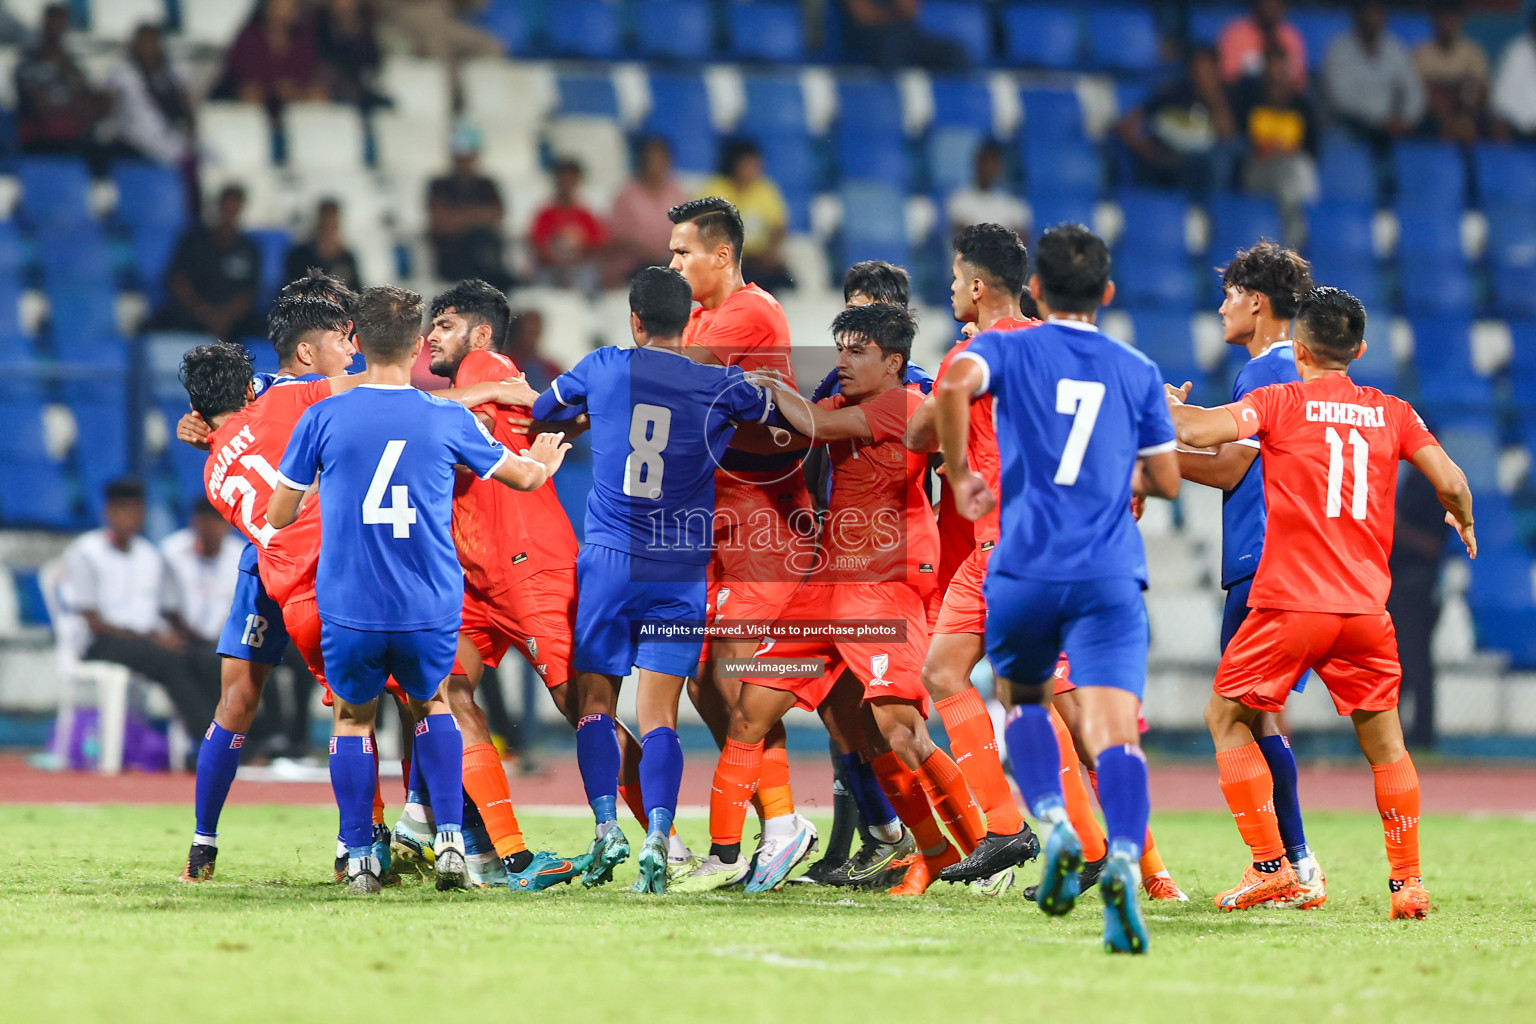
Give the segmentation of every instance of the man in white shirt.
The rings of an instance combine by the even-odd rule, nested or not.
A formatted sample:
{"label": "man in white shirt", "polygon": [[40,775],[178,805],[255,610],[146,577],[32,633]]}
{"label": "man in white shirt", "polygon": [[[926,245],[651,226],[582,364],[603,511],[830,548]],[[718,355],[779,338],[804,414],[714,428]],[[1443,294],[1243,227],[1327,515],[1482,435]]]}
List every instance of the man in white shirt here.
{"label": "man in white shirt", "polygon": [[1322,72],[1322,88],[1333,117],[1367,141],[1378,144],[1411,134],[1424,116],[1427,101],[1424,90],[1407,49],[1387,27],[1385,7],[1376,0],[1364,0],[1355,8],[1353,28],[1337,37],[1331,45]]}
{"label": "man in white shirt", "polygon": [[1002,183],[1003,165],[1003,149],[997,142],[989,139],[979,145],[975,157],[975,182],[973,186],[957,189],[946,200],[946,214],[953,232],[977,223],[998,223],[1024,236],[1028,231],[1028,212],[1021,199],[1008,191]]}
{"label": "man in white shirt", "polygon": [[219,694],[219,665],[210,645],[204,652],[188,646],[191,631],[181,616],[176,579],[161,552],[141,534],[145,517],[145,491],[137,481],[121,480],[106,485],[105,527],[80,536],[63,552],[61,594],[66,609],[83,617],[91,636],[82,657],[119,663],[163,686],[189,735],[197,736],[212,716]]}
{"label": "man in white shirt", "polygon": [[1525,136],[1536,136],[1536,11],[1533,11],[1529,30],[1511,42],[1502,55],[1494,82],[1491,101],[1495,116],[1505,132]]}
{"label": "man in white shirt", "polygon": [[177,611],[193,636],[203,641],[217,643],[234,598],[241,556],[246,542],[234,534],[217,510],[203,497],[193,511],[191,524],[163,539],[160,549],[177,587]]}

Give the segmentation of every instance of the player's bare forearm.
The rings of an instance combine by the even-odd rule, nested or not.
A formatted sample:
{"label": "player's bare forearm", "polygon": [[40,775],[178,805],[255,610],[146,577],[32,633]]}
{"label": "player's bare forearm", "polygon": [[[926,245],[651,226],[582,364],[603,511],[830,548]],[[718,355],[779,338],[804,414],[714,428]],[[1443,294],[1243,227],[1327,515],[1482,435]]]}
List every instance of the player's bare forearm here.
{"label": "player's bare forearm", "polygon": [[935,427],[937,400],[930,394],[920,404],[907,424],[903,440],[905,447],[914,452],[930,453],[938,450],[938,439]]}
{"label": "player's bare forearm", "polygon": [[872,437],[867,417],[858,406],[848,406],[838,409],[827,409],[812,403],[794,391],[780,384],[773,384],[775,407],[794,430],[817,443],[824,443],[841,440],[870,441]]}
{"label": "player's bare forearm", "polygon": [[724,365],[710,348],[700,345],[691,345],[682,348],[682,354],[696,362],[709,365]]}
{"label": "player's bare forearm", "polygon": [[1232,490],[1242,482],[1258,453],[1258,449],[1249,445],[1231,443],[1222,445],[1210,452],[1178,451],[1177,455],[1180,474],[1184,480],[1228,491]]}
{"label": "player's bare forearm", "polygon": [[303,491],[295,490],[283,484],[279,484],[274,490],[269,502],[266,515],[268,523],[279,530],[291,525],[296,519],[304,495]]}
{"label": "player's bare forearm", "polygon": [[1169,451],[1140,458],[1133,476],[1133,494],[1143,497],[1157,497],[1171,500],[1177,497],[1181,481],[1179,457],[1177,452]]}
{"label": "player's bare forearm", "polygon": [[558,471],[572,445],[565,441],[563,433],[539,433],[525,454],[510,454],[492,475],[492,479],[518,490],[527,491],[537,489]]}
{"label": "player's bare forearm", "polygon": [[810,439],[802,435],[771,424],[746,423],[739,426],[731,439],[730,447],[744,452],[773,455],[807,450],[810,446]]}
{"label": "player's bare forearm", "polygon": [[1435,488],[1442,505],[1447,511],[1447,523],[1457,529],[1471,557],[1476,558],[1477,546],[1473,526],[1473,498],[1465,473],[1439,445],[1427,445],[1414,454],[1410,460],[1428,479]]}
{"label": "player's bare forearm", "polygon": [[1182,446],[1200,448],[1227,444],[1239,439],[1237,423],[1231,414],[1222,408],[1206,408],[1181,404],[1170,404],[1170,412],[1178,441]]}

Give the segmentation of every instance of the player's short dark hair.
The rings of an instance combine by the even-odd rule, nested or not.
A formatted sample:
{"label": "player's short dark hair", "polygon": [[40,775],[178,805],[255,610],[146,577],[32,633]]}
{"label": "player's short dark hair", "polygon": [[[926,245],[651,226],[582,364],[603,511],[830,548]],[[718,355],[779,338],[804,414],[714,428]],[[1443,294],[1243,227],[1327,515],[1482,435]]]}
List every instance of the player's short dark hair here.
{"label": "player's short dark hair", "polygon": [[280,299],[302,296],[311,296],[329,299],[343,308],[350,318],[354,315],[359,295],[341,280],[316,267],[309,267],[303,276],[285,284],[278,294]]}
{"label": "player's short dark hair", "polygon": [[1346,368],[1357,355],[1363,342],[1367,316],[1365,308],[1358,298],[1343,289],[1320,285],[1310,290],[1302,300],[1297,315],[1297,340],[1329,364]]}
{"label": "player's short dark hair", "polygon": [[179,371],[179,378],[188,395],[192,408],[210,425],[213,417],[238,410],[245,406],[247,391],[252,382],[253,360],[247,349],[241,343],[215,342],[197,346],[184,354]]}
{"label": "player's short dark hair", "polygon": [[142,482],[134,478],[125,477],[112,480],[104,486],[104,499],[108,504],[120,501],[131,501],[144,502],[146,498],[146,489]]}
{"label": "player's short dark hair", "polygon": [[1053,312],[1088,313],[1098,309],[1110,279],[1111,258],[1108,248],[1101,238],[1081,224],[1061,224],[1045,232],[1035,246],[1035,268],[1046,304]]}
{"label": "player's short dark hair", "polygon": [[910,305],[911,284],[909,272],[903,267],[879,260],[867,260],[853,264],[845,275],[843,283],[843,296],[846,304],[854,294],[863,294],[874,302],[891,303],[905,307]]}
{"label": "player's short dark hair", "polygon": [[1268,296],[1272,312],[1278,319],[1289,320],[1295,316],[1302,300],[1312,288],[1311,266],[1299,253],[1267,239],[1262,239],[1251,248],[1240,250],[1229,264],[1221,270],[1224,287],[1233,286]]}
{"label": "player's short dark hair", "polygon": [[498,352],[502,349],[511,320],[511,310],[507,295],[481,279],[460,280],[450,288],[434,297],[430,307],[430,318],[434,320],[450,310],[465,318],[473,328],[485,323],[492,328],[492,348]]}
{"label": "player's short dark hair", "polygon": [[902,357],[902,372],[910,360],[911,349],[916,331],[916,320],[906,307],[892,303],[878,302],[865,305],[849,307],[840,312],[832,322],[831,331],[835,340],[848,334],[876,344],[885,355],[898,354]]}
{"label": "player's short dark hair", "polygon": [[974,269],[991,286],[1012,294],[1020,293],[1027,279],[1028,251],[1023,241],[1015,231],[997,223],[971,224],[960,230],[953,239],[953,247],[962,262]]}
{"label": "player's short dark hair", "polygon": [[735,262],[740,263],[744,244],[744,228],[741,216],[734,204],[722,197],[707,197],[690,201],[671,208],[668,212],[669,220],[675,225],[690,222],[695,224],[700,236],[717,244],[724,242],[729,243]]}
{"label": "player's short dark hair", "polygon": [[364,290],[360,295],[354,320],[358,345],[366,357],[396,362],[406,357],[421,334],[425,309],[421,296],[416,292],[396,286],[375,286]]}
{"label": "player's short dark hair", "polygon": [[631,311],[639,317],[643,329],[652,338],[670,339],[681,336],[690,316],[692,300],[691,287],[679,272],[666,267],[652,266],[640,270],[631,279],[629,302]]}
{"label": "player's short dark hair", "polygon": [[281,363],[285,364],[294,358],[298,345],[309,335],[316,332],[347,330],[351,317],[340,305],[329,299],[316,296],[297,296],[278,300],[267,317],[268,336]]}

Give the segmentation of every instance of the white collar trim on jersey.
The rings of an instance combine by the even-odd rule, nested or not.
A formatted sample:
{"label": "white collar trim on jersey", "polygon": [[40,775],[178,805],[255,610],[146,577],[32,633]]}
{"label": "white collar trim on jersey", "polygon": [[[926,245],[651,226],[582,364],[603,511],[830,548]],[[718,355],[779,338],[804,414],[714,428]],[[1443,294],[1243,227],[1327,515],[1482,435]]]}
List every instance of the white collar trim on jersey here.
{"label": "white collar trim on jersey", "polygon": [[1052,316],[1047,318],[1046,323],[1053,324],[1075,329],[1095,332],[1099,332],[1099,327],[1095,324],[1077,320],[1073,320]]}
{"label": "white collar trim on jersey", "polygon": [[1267,355],[1282,347],[1288,347],[1292,345],[1292,340],[1287,338],[1276,341],[1266,348],[1261,355]]}
{"label": "white collar trim on jersey", "polygon": [[366,383],[358,385],[358,387],[365,388],[383,390],[414,390],[414,385],[407,384],[403,385],[390,385],[378,383]]}

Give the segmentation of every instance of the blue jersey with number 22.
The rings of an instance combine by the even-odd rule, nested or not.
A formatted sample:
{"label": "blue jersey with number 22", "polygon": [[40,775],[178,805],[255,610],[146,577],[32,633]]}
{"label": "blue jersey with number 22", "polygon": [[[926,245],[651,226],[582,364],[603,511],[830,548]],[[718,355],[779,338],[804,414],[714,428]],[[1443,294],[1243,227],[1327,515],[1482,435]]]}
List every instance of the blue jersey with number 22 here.
{"label": "blue jersey with number 22", "polygon": [[364,385],[310,407],[293,430],[278,472],[286,486],[303,490],[320,474],[322,537],[315,596],[321,620],[360,630],[391,632],[439,628],[459,622],[464,578],[450,532],[455,466],[462,463],[483,479],[494,473],[509,455],[467,408],[409,386]]}
{"label": "blue jersey with number 22", "polygon": [[1043,325],[1014,331],[982,333],[956,358],[977,360],[987,371],[982,390],[993,394],[1001,463],[1001,536],[989,572],[1025,579],[1065,582],[1129,576],[1146,586],[1145,550],[1130,510],[1132,472],[1139,457],[1174,449],[1175,436],[1157,365],[1136,350],[1078,321],[1051,321]]}

